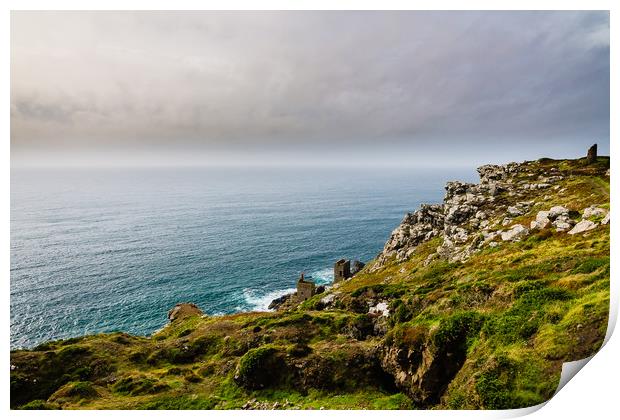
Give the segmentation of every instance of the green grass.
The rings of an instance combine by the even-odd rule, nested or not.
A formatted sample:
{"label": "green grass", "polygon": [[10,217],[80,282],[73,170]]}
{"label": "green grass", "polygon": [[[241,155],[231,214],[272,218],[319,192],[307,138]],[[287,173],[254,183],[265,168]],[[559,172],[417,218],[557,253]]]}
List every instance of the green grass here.
{"label": "green grass", "polygon": [[[441,245],[441,237],[420,245],[409,259],[398,264],[392,259],[375,272],[365,269],[356,276],[288,311],[273,313],[246,313],[218,317],[188,316],[171,323],[151,337],[137,337],[122,333],[101,334],[44,343],[31,350],[11,351],[11,363],[18,368],[11,371],[11,407],[27,409],[238,409],[252,400],[288,409],[423,409],[412,389],[396,388],[394,379],[381,369],[383,351],[396,348],[415,370],[424,357],[457,354],[462,359],[432,408],[478,409],[517,408],[544,402],[555,392],[563,362],[588,357],[599,349],[606,331],[609,307],[609,226],[600,226],[586,235],[566,235],[547,229],[532,234],[525,240],[484,249],[464,263],[451,263],[438,259],[425,266],[424,261]],[[537,202],[534,210],[518,219],[527,225],[537,212],[561,203],[577,214],[592,203],[609,209],[609,181],[602,175],[608,166],[608,159],[602,158],[593,166],[580,161],[543,160],[529,165],[535,179],[553,166],[565,171],[560,190],[531,191],[530,196],[518,198]],[[388,301],[390,314],[385,321],[368,315],[368,305]],[[338,294],[333,306],[326,310],[318,301],[329,293]],[[510,204],[511,196],[499,195],[495,204]]]}
{"label": "green grass", "polygon": [[199,396],[194,394],[195,395],[181,395],[156,397],[146,402],[140,404],[135,408],[143,410],[208,410],[216,408],[219,401],[218,399],[210,397]]}

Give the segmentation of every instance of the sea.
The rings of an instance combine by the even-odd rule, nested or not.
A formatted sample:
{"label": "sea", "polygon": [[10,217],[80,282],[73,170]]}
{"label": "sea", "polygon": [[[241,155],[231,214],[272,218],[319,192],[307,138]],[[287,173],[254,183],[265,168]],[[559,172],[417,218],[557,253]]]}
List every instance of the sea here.
{"label": "sea", "polygon": [[270,301],[292,291],[301,272],[313,277],[317,284],[331,284],[334,262],[342,257],[367,262],[375,257],[406,213],[417,209],[421,203],[441,202],[446,181],[455,179],[474,181],[477,177],[475,170],[453,169],[247,168],[11,168],[10,257],[10,312],[11,348],[30,348],[46,341],[104,332],[122,331],[147,336],[167,324],[167,311],[180,302],[195,302],[208,316],[248,311],[267,311]]}

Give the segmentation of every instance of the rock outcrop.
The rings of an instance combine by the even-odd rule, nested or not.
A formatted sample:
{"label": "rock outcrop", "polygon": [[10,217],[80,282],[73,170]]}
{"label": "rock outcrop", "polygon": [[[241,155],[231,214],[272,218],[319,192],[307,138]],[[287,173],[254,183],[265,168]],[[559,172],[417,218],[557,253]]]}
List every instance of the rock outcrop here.
{"label": "rock outcrop", "polygon": [[589,220],[583,220],[579,222],[569,231],[568,230],[568,234],[572,235],[585,232],[594,229],[599,225]]}
{"label": "rock outcrop", "polygon": [[[518,241],[528,236],[532,231],[551,228],[558,232],[585,232],[599,224],[582,223],[572,219],[570,209],[561,205],[550,206],[549,210],[538,211],[534,220],[518,223],[519,218],[527,217],[537,205],[535,199],[540,196],[540,190],[548,189],[565,178],[566,174],[554,167],[543,169],[531,162],[513,163],[503,165],[484,165],[477,169],[480,179],[478,184],[455,181],[448,182],[445,187],[445,196],[442,204],[423,204],[417,212],[407,214],[401,223],[392,233],[384,248],[370,268],[371,272],[378,270],[392,259],[397,263],[407,260],[413,255],[419,245],[437,237],[443,238],[435,253],[429,256],[427,263],[436,258],[442,258],[452,262],[467,260],[476,252],[488,246],[497,246],[499,241]],[[609,221],[607,210],[592,205],[583,211],[583,219],[607,217],[601,224]],[[561,186],[556,185],[553,190],[562,192]]]}
{"label": "rock outcrop", "polygon": [[286,352],[279,347],[268,345],[250,350],[240,358],[234,374],[233,379],[238,386],[248,390],[258,390],[288,385],[305,393],[310,389],[337,390],[345,388],[350,380],[361,386],[377,385],[389,387],[392,383],[392,378],[382,369],[378,355],[374,348],[370,348],[359,344],[350,343],[347,347],[347,352],[342,354],[342,361],[314,352],[309,346],[298,343],[294,348]]}
{"label": "rock outcrop", "polygon": [[401,261],[409,257],[417,245],[427,241],[441,234],[444,227],[444,210],[442,205],[436,204],[423,204],[419,210],[413,213],[408,213],[400,224],[393,232],[385,245],[384,250],[378,257],[373,268],[383,265],[389,259],[395,256],[397,260]]}
{"label": "rock outcrop", "polygon": [[[377,270],[391,258],[395,258],[398,263],[413,255],[417,246],[438,236],[443,235],[443,241],[437,250],[437,255],[452,261],[465,260],[481,246],[480,236],[475,233],[489,227],[489,218],[493,212],[497,196],[501,193],[514,190],[514,184],[511,179],[521,168],[516,162],[505,165],[485,165],[479,168],[480,183],[476,184],[454,181],[448,182],[445,187],[445,197],[442,204],[423,204],[419,210],[414,213],[409,213],[390,237],[370,270]],[[524,201],[511,206],[508,211],[509,216],[514,217],[528,212],[532,204]]]}
{"label": "rock outcrop", "polygon": [[603,219],[601,222],[602,225],[606,225],[609,224],[610,220],[610,213],[608,213]]}
{"label": "rock outcrop", "polygon": [[198,315],[203,315],[203,313],[198,307],[198,306],[193,303],[179,303],[173,308],[168,312],[168,318],[171,323],[177,320],[185,318],[189,316]]}
{"label": "rock outcrop", "polygon": [[516,241],[521,239],[526,236],[530,231],[521,224],[517,224],[512,226],[510,230],[501,233],[501,239],[504,241]]}
{"label": "rock outcrop", "polygon": [[609,213],[604,209],[593,205],[583,210],[582,217],[585,219],[595,218],[599,217],[603,217],[607,215]]}
{"label": "rock outcrop", "polygon": [[536,219],[532,221],[530,225],[530,229],[543,229],[547,227],[548,227],[551,222],[548,211],[539,211],[536,216]]}
{"label": "rock outcrop", "polygon": [[294,293],[289,293],[274,299],[271,302],[268,306],[269,311],[270,310],[277,310],[287,303],[288,303],[294,299]]}
{"label": "rock outcrop", "polygon": [[429,331],[422,327],[415,327],[407,332],[405,341],[387,343],[380,348],[381,364],[385,371],[393,376],[397,387],[406,394],[415,402],[422,407],[438,403],[447,386],[462,366],[466,357],[466,341],[468,336],[476,333],[480,327],[480,320],[474,316],[466,315],[458,319],[449,320],[433,331]]}

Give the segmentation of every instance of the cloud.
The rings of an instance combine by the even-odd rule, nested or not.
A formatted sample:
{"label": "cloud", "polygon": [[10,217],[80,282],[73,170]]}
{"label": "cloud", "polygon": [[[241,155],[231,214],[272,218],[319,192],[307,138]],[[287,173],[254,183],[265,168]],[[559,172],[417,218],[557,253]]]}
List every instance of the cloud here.
{"label": "cloud", "polygon": [[609,13],[601,12],[204,12],[12,12],[11,25],[11,136],[13,150],[149,149],[210,150],[329,150],[335,148],[373,151],[383,147],[427,147],[429,142],[465,151],[465,146],[502,147],[509,142],[525,145],[548,141],[550,145],[594,139],[609,142]]}

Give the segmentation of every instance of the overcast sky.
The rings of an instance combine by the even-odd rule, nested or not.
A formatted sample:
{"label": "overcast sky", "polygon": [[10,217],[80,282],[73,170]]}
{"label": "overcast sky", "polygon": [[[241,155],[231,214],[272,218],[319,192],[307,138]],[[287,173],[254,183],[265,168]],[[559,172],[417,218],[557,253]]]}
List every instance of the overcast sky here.
{"label": "overcast sky", "polygon": [[286,162],[339,164],[358,163],[421,165],[461,165],[542,157],[572,157],[583,155],[590,144],[598,141],[600,153],[609,154],[609,13],[603,12],[265,12],[13,12],[11,20],[11,141],[13,162],[52,162],[163,163],[172,164]]}

